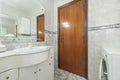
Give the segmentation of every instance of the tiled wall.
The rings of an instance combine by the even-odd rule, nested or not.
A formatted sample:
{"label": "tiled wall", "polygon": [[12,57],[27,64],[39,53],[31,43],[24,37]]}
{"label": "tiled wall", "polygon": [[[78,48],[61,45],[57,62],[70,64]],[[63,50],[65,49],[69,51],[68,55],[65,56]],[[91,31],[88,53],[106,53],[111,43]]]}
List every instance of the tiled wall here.
{"label": "tiled wall", "polygon": [[28,43],[33,43],[34,47],[35,46],[39,45],[38,46],[44,45],[48,45],[55,46],[57,42],[57,37],[56,39],[57,36],[57,32],[53,31],[45,30],[45,41],[41,42],[37,42],[37,38],[36,40],[37,36],[38,35],[26,36],[20,36],[16,38],[12,37],[14,38],[10,37],[6,37],[2,38],[2,43],[6,45],[7,46],[7,50],[15,49],[16,48],[27,47],[28,45]]}
{"label": "tiled wall", "polygon": [[120,15],[120,10],[118,9],[120,9],[118,4],[120,4],[120,1],[118,0],[88,0],[88,24],[89,28],[88,33],[88,58],[89,62],[88,63],[89,67],[88,65],[89,75],[89,80],[99,80],[99,67],[101,56],[101,47],[107,46],[108,47],[113,46],[111,47],[115,47],[120,46],[119,42],[120,40],[119,35],[120,37],[120,26],[119,21],[120,23],[120,18],[118,17],[120,17],[119,13]]}
{"label": "tiled wall", "polygon": [[[116,29],[116,25],[108,25],[107,28],[105,24],[105,26],[98,26],[95,28],[89,28],[90,31],[87,33],[89,33],[88,36],[89,41],[88,44],[89,42],[88,46],[89,47],[88,50],[89,55],[88,53],[89,59],[88,57],[89,63],[89,68],[88,66],[89,70],[89,80],[99,80],[99,67],[101,56],[101,48],[104,47],[120,47],[120,42],[119,44],[120,38],[119,39],[120,33],[120,24]],[[112,28],[110,27],[113,26]]]}
{"label": "tiled wall", "polygon": [[120,1],[120,0],[88,0],[88,19],[89,23],[88,21],[89,27],[93,27],[98,26],[105,25],[118,24],[120,21],[119,14],[120,16],[120,7],[119,9],[120,5],[119,7]]}
{"label": "tiled wall", "polygon": [[120,39],[119,38],[119,33],[120,35],[119,29],[120,31],[119,26],[120,28],[119,21],[120,21],[119,16],[119,9],[117,5],[118,3],[119,5],[120,1],[118,0],[88,0],[89,2],[88,12],[89,16],[88,22],[89,26],[88,39],[89,47],[88,45],[89,52],[89,56],[88,61],[89,59],[89,80],[100,80],[98,79],[99,77],[99,65],[101,57],[101,47],[106,46],[119,46],[119,44],[118,44]]}

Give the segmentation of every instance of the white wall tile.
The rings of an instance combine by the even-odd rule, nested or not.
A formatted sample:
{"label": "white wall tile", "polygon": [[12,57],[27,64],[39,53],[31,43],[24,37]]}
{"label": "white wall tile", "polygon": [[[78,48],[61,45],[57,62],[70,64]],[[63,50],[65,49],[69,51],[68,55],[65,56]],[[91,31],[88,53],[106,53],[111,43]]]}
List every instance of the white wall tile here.
{"label": "white wall tile", "polygon": [[118,6],[120,2],[119,0],[88,0],[89,5],[88,8],[89,16],[88,14],[88,19],[89,23],[88,21],[89,27],[91,27],[103,25],[115,24],[120,22],[119,13],[120,13],[119,10],[120,8],[117,8],[120,6]]}

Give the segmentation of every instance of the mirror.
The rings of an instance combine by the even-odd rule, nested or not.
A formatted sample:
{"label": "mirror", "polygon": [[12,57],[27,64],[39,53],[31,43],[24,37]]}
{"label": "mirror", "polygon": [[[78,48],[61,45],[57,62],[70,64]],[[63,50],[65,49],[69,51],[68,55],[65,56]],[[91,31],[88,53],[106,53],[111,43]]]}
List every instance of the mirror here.
{"label": "mirror", "polygon": [[45,31],[41,30],[42,33],[40,33],[41,32],[37,30],[38,28],[38,16],[44,14],[45,10],[44,8],[38,0],[30,0],[32,1],[28,0],[1,0],[0,3],[0,9],[1,7],[0,12],[0,37],[5,37],[9,38],[11,37],[23,39],[23,37],[29,38],[28,37],[34,36],[35,39],[37,39],[37,35],[39,35],[38,33],[43,34],[44,32]]}
{"label": "mirror", "polygon": [[16,20],[13,18],[9,16],[2,14],[0,14],[0,36],[15,36],[16,34]]}

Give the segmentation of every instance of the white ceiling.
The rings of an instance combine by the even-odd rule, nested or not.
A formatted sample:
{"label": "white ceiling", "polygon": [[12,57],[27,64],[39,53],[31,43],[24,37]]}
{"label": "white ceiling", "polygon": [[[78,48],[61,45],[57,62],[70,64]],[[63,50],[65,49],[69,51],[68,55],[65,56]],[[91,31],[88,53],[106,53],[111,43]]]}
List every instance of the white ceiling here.
{"label": "white ceiling", "polygon": [[33,11],[37,8],[39,7],[40,9],[44,9],[40,2],[37,0],[2,0],[3,3],[15,8],[21,10],[25,11],[29,13]]}

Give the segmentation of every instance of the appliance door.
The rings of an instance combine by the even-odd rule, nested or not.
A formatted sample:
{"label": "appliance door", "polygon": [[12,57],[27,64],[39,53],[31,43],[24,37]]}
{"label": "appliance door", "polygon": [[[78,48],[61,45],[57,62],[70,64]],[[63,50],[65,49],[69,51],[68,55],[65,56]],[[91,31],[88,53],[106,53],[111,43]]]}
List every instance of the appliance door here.
{"label": "appliance door", "polygon": [[112,79],[110,80],[120,80],[120,54],[115,55],[117,54],[112,54],[111,59],[111,77]]}
{"label": "appliance door", "polygon": [[100,63],[100,67],[99,76],[99,80],[108,80],[108,73],[107,64],[105,60],[103,58]]}

